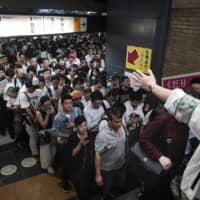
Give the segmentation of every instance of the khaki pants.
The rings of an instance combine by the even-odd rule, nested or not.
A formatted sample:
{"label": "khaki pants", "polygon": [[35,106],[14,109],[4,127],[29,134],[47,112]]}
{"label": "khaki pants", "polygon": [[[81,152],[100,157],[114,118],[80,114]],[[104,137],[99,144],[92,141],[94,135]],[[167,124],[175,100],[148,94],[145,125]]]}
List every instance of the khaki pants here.
{"label": "khaki pants", "polygon": [[27,133],[28,133],[29,137],[29,145],[33,156],[34,155],[38,155],[37,142],[37,131],[33,126],[26,124],[25,128]]}
{"label": "khaki pants", "polygon": [[53,158],[54,158],[56,151],[56,146],[54,145],[48,144],[44,144],[46,145],[40,145],[40,159],[41,167],[42,169],[46,169],[51,166]]}

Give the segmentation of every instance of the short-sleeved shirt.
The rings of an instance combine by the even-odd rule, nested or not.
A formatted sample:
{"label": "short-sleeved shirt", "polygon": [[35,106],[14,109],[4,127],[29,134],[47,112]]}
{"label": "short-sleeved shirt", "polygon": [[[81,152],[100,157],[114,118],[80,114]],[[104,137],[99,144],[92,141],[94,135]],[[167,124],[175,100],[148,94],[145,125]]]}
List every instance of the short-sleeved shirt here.
{"label": "short-sleeved shirt", "polygon": [[119,136],[113,131],[109,128],[108,124],[107,122],[107,127],[105,123],[104,126],[105,127],[98,132],[95,142],[95,152],[100,154],[101,156],[101,170],[108,171],[116,170],[121,168],[125,163],[125,159],[126,139],[126,133],[123,127],[121,127],[120,135]]}
{"label": "short-sleeved shirt", "polygon": [[[42,95],[42,93],[40,89],[36,89],[33,93],[26,93],[25,95],[25,92],[19,94],[19,103],[21,108],[24,109],[28,108],[32,105],[35,111],[38,109],[39,102]],[[29,100],[27,97],[28,94]]]}
{"label": "short-sleeved shirt", "polygon": [[[144,119],[144,114],[142,110],[142,108],[139,104],[135,109],[131,104],[130,101],[125,102],[124,104],[126,108],[126,112],[124,114],[123,118],[126,123],[129,119],[130,120],[132,112],[133,113],[134,113],[138,115],[139,115],[140,119],[141,117],[144,122],[145,117]],[[131,128],[134,129],[136,128],[136,126],[134,123]]]}
{"label": "short-sleeved shirt", "polygon": [[[65,123],[68,123],[69,121],[74,122],[75,118],[80,115],[82,115],[80,108],[74,107],[73,106],[70,116],[67,116],[63,111],[58,113],[57,114],[54,119],[53,124],[52,131],[55,136],[59,135],[58,134],[58,133],[62,133],[70,135],[72,135],[74,131],[73,128],[67,128],[65,125]],[[57,139],[58,143],[67,143],[67,138],[58,137]]]}
{"label": "short-sleeved shirt", "polygon": [[18,104],[17,105],[17,101],[18,103],[17,98],[15,98],[9,97],[7,102],[6,107],[7,107],[17,106]]}

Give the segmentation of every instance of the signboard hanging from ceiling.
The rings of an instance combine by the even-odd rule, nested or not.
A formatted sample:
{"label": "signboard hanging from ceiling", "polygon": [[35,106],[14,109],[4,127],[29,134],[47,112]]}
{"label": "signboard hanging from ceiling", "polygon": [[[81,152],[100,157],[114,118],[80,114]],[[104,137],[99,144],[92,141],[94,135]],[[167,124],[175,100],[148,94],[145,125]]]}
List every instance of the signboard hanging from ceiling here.
{"label": "signboard hanging from ceiling", "polygon": [[[55,16],[30,16],[10,15],[0,15],[0,37],[21,36],[37,35],[54,34],[72,33],[75,32],[86,32],[87,30],[87,18],[85,17],[77,17]],[[76,31],[74,31],[74,27],[76,27]]]}
{"label": "signboard hanging from ceiling", "polygon": [[127,48],[126,59],[126,69],[133,70],[140,70],[145,73],[147,73],[150,68],[151,64],[152,53],[152,49],[145,48],[134,46],[129,46],[128,44]]}

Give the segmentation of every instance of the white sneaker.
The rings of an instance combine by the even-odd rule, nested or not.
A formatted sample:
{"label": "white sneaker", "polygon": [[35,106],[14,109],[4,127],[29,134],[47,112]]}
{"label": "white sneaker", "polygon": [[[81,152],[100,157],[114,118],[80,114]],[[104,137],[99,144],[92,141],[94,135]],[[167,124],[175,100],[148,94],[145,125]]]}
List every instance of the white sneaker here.
{"label": "white sneaker", "polygon": [[47,168],[48,173],[51,174],[55,174],[55,171],[54,170],[51,166]]}

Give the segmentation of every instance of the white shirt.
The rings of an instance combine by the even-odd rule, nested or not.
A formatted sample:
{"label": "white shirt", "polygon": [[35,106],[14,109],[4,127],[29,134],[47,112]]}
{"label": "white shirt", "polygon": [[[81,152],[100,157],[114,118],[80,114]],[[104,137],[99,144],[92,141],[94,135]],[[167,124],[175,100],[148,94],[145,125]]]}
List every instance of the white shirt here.
{"label": "white shirt", "polygon": [[40,87],[40,89],[42,93],[42,96],[50,96],[49,92],[46,86],[43,86],[45,87],[41,89]]}
{"label": "white shirt", "polygon": [[81,100],[82,104],[83,102],[84,108],[86,108],[90,101],[90,100],[87,101],[83,95]]}
{"label": "white shirt", "polygon": [[[19,78],[16,77],[12,79],[12,82],[14,86],[15,88],[15,86],[19,88],[22,88],[23,84],[22,83],[19,79]],[[16,86],[15,84],[16,82]]]}
{"label": "white shirt", "polygon": [[79,65],[81,64],[80,59],[76,57],[74,63],[74,64]]}
{"label": "white shirt", "polygon": [[[99,122],[101,119],[101,115],[105,112],[103,108],[103,106],[101,106],[98,108],[94,108],[91,101],[90,101],[86,107],[84,109],[84,115],[86,118],[88,126],[88,129],[95,132],[96,131],[98,131]],[[109,106],[106,102],[104,102],[106,107]]]}
{"label": "white shirt", "polygon": [[80,64],[80,59],[79,58],[75,58],[73,62],[71,63],[68,61],[67,60],[65,67],[67,68],[65,69],[69,69],[72,64],[75,64],[79,66]]}
{"label": "white shirt", "polygon": [[17,98],[13,98],[9,97],[8,98],[6,106],[7,107],[17,106],[18,105],[18,101]]}
{"label": "white shirt", "polygon": [[6,101],[8,101],[9,97],[7,94],[7,92],[10,87],[14,87],[14,84],[11,82],[7,82],[4,89],[3,94],[3,99]]}
{"label": "white shirt", "polygon": [[65,66],[67,70],[68,69],[69,69],[71,65],[76,64],[74,62],[70,63],[71,62],[67,61]]}
{"label": "white shirt", "polygon": [[29,95],[30,101],[29,103],[29,101],[25,93],[24,92],[20,94],[19,95],[19,103],[21,108],[24,109],[28,108],[30,107],[30,102],[33,107],[35,111],[38,109],[39,102],[41,97],[42,97],[42,93],[40,89],[36,89],[33,93],[27,93],[28,97]]}
{"label": "white shirt", "polygon": [[[104,97],[105,97],[106,93],[106,89],[107,88],[103,87],[99,90]],[[91,89],[92,92],[96,91],[94,90],[94,86],[92,86]]]}
{"label": "white shirt", "polygon": [[89,55],[89,54],[85,56],[86,61],[89,67],[90,63],[94,57],[94,55]]}
{"label": "white shirt", "polygon": [[131,105],[130,101],[126,101],[124,104],[126,108],[126,111],[123,117],[125,122],[128,122],[126,121],[130,120],[130,115],[133,113],[138,114],[143,120],[144,122],[145,117],[144,119],[144,114],[142,110],[142,107],[140,105],[135,108]]}

